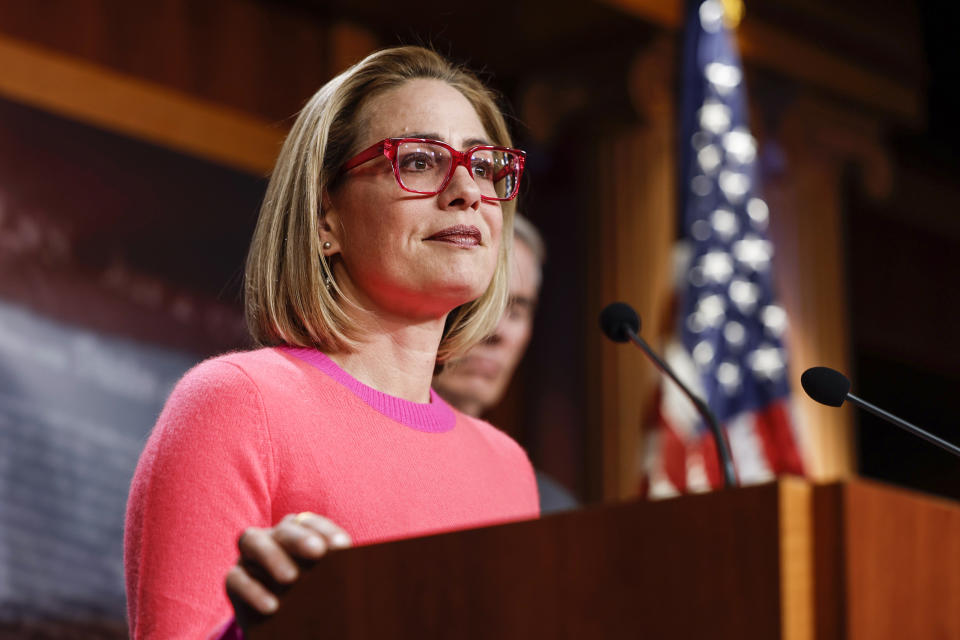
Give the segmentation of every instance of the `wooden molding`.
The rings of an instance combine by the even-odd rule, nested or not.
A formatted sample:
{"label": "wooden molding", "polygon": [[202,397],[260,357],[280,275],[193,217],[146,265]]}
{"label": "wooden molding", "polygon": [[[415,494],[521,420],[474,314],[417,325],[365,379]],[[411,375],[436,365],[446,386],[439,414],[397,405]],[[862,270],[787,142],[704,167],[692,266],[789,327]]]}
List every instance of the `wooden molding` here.
{"label": "wooden molding", "polygon": [[654,24],[674,30],[680,29],[683,25],[684,15],[684,0],[602,0],[605,4],[630,13]]}
{"label": "wooden molding", "polygon": [[812,640],[814,636],[814,620],[812,615],[814,599],[814,572],[813,487],[806,482],[795,478],[782,478],[777,485],[779,502],[781,629],[781,637],[786,640]]}
{"label": "wooden molding", "polygon": [[270,172],[286,131],[282,127],[231,108],[198,99],[175,90],[119,73],[79,59],[52,52],[0,35],[0,96],[115,132],[137,138],[247,172],[262,175]]}
{"label": "wooden molding", "polygon": [[[923,116],[923,106],[920,92],[917,88],[898,82],[817,47],[816,43],[807,42],[768,24],[752,19],[748,16],[739,26],[737,32],[739,48],[743,60],[753,66],[766,68],[807,84],[830,91],[911,123],[921,122]],[[602,0],[605,4],[667,29],[676,31],[683,28],[683,2],[679,0]]]}
{"label": "wooden molding", "polygon": [[923,107],[917,90],[865,69],[846,60],[830,54],[802,40],[761,22],[745,20],[738,30],[738,41],[741,57],[756,66],[767,68],[798,80],[897,116],[909,122],[918,122],[922,119]]}

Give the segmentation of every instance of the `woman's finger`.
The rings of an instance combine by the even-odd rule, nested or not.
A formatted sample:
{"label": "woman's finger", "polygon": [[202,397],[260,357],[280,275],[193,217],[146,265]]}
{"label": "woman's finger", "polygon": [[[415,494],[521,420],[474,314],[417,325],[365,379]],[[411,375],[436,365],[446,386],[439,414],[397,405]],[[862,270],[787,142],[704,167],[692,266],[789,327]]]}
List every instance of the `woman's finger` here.
{"label": "woman's finger", "polygon": [[325,537],[312,528],[299,523],[294,516],[287,516],[273,528],[273,537],[282,548],[290,555],[296,558],[315,560],[323,556],[332,545]]}
{"label": "woman's finger", "polygon": [[325,538],[331,549],[338,549],[350,547],[353,543],[348,533],[329,519],[311,512],[303,512],[294,517],[294,521],[304,527],[311,529]]}
{"label": "woman's finger", "polygon": [[238,610],[238,603],[242,603],[265,615],[273,614],[277,609],[279,604],[277,598],[262,584],[251,577],[243,567],[236,565],[229,570],[226,580],[226,587],[229,599],[234,603],[234,608]]}
{"label": "woman's finger", "polygon": [[297,579],[299,573],[296,564],[289,554],[278,542],[274,537],[274,530],[251,527],[244,531],[238,541],[238,546],[241,556],[241,562],[261,567],[272,579],[281,584],[287,584]]}

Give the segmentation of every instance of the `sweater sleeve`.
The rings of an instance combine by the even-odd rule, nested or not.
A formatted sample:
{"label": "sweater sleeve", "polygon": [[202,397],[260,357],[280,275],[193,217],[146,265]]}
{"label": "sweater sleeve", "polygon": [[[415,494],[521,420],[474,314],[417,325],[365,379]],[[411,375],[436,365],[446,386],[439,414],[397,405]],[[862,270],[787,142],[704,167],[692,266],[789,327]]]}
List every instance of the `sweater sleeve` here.
{"label": "sweater sleeve", "polygon": [[206,638],[233,614],[223,586],[226,573],[237,558],[236,541],[243,530],[250,526],[271,527],[271,499],[274,476],[266,415],[256,385],[239,367],[221,358],[208,361],[191,370],[175,387],[142,453],[131,486],[125,529],[125,573],[131,638]]}

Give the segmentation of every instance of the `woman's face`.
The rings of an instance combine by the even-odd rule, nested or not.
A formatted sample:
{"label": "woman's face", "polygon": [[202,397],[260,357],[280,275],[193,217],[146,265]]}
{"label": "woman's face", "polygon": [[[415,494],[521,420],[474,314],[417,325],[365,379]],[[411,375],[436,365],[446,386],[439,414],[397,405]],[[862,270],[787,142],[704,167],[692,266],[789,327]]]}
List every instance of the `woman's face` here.
{"label": "woman's face", "polygon": [[[378,312],[419,319],[441,317],[455,307],[479,297],[488,287],[496,266],[501,241],[502,211],[498,202],[482,202],[479,188],[465,167],[458,167],[445,190],[435,196],[423,196],[403,191],[395,180],[388,158],[381,157],[350,170],[330,197],[324,220],[342,259],[334,262],[334,275],[339,286],[360,303]],[[460,150],[490,141],[472,105],[459,91],[442,81],[418,78],[373,98],[359,112],[361,131],[356,150],[361,150],[387,137],[412,137],[438,139]],[[451,227],[462,227],[459,234],[449,235]]]}

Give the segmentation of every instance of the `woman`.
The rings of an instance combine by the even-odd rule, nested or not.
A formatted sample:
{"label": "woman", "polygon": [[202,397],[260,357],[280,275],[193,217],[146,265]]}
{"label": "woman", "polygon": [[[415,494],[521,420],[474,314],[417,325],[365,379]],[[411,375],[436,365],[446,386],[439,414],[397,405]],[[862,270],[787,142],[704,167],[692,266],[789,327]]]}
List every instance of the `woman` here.
{"label": "woman", "polygon": [[[247,324],[261,349],[207,360],[188,373],[172,393],[137,467],[128,506],[125,548],[129,617],[132,637],[205,637],[232,616],[223,583],[228,572],[231,596],[268,613],[277,602],[244,567],[259,565],[281,583],[297,577],[291,556],[316,557],[331,547],[361,544],[537,516],[537,497],[533,473],[525,454],[512,440],[487,424],[455,411],[429,389],[436,364],[465,351],[494,328],[506,300],[513,203],[523,166],[523,153],[510,148],[509,134],[490,92],[473,76],[426,49],[407,47],[377,52],[326,84],[304,107],[284,145],[268,188],[247,262]],[[244,562],[231,569],[237,559],[237,537]]]}

